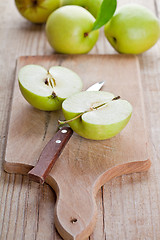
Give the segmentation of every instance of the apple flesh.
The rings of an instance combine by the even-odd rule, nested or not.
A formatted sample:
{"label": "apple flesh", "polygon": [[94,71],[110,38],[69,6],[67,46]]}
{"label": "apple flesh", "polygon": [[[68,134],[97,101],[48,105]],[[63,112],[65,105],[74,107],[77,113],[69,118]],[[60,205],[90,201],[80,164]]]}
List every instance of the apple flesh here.
{"label": "apple flesh", "polygon": [[51,67],[48,72],[44,67],[38,65],[30,64],[32,65],[27,65],[21,68],[18,75],[19,82],[19,86],[22,94],[27,101],[33,106],[38,109],[47,111],[51,111],[61,109],[62,103],[66,98],[82,90],[82,82],[79,76],[74,72],[67,68],[59,66],[55,66]]}
{"label": "apple flesh", "polygon": [[98,38],[99,34],[99,30],[91,31],[94,23],[95,22],[95,18],[85,9],[79,6],[76,6],[70,5],[68,6],[64,6],[54,11],[49,17],[46,24],[46,34],[49,42],[56,52],[68,54],[81,54],[89,52],[92,49],[96,42]]}
{"label": "apple flesh", "polygon": [[125,5],[121,7],[107,24],[106,24],[104,29],[105,35],[110,43],[119,53],[134,54],[139,54],[149,49],[156,43],[159,38],[160,34],[160,24],[158,19],[151,11],[144,7],[136,4],[128,4],[130,5]]}
{"label": "apple flesh", "polygon": [[[95,91],[91,92],[84,91],[86,92],[81,92],[74,95],[68,98],[63,102],[62,107],[63,113],[65,118],[70,126],[76,133],[85,138],[89,139],[98,140],[102,140],[111,138],[118,134],[128,123],[132,113],[132,106],[128,101],[119,99],[114,100],[114,95],[111,93],[102,91],[98,92]],[[77,116],[81,115],[81,117]]]}
{"label": "apple flesh", "polygon": [[21,15],[28,20],[34,23],[42,23],[46,22],[47,19],[50,14],[56,9],[60,6],[60,0],[15,0],[15,3],[18,10]]}
{"label": "apple flesh", "polygon": [[87,10],[96,18],[102,2],[102,0],[61,0],[61,6],[68,5],[78,5],[86,9]]}

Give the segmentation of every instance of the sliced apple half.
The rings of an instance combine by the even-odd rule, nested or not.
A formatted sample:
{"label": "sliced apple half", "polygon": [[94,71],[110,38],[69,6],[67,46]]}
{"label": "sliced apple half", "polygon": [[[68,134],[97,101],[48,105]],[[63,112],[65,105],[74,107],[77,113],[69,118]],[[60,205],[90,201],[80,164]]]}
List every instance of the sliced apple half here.
{"label": "sliced apple half", "polygon": [[18,75],[19,82],[19,86],[22,94],[27,101],[33,106],[38,109],[47,111],[51,111],[61,109],[62,103],[66,98],[82,90],[82,82],[79,76],[74,72],[67,68],[59,66],[55,66],[51,67],[48,72],[44,67],[38,65],[30,64],[32,65],[27,65],[21,68]]}
{"label": "sliced apple half", "polygon": [[89,92],[85,91],[73,95],[65,100],[62,105],[62,108],[64,116],[67,121],[66,121],[75,132],[81,136],[88,139],[98,140],[102,140],[111,138],[118,134],[128,123],[132,113],[132,107],[130,103],[125,100],[121,100],[120,97],[115,97],[112,93],[100,91],[101,92]]}

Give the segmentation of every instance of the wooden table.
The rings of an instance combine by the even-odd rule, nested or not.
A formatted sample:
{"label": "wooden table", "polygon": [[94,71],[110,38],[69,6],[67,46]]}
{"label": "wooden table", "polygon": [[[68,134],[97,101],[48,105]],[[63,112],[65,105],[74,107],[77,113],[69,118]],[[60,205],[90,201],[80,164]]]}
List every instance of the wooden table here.
{"label": "wooden table", "polygon": [[[0,57],[0,69],[1,73],[0,82],[0,165],[1,169],[0,174],[0,239],[15,240],[23,239],[54,240],[62,239],[56,231],[54,227],[54,221],[53,214],[56,197],[54,193],[48,185],[41,186],[38,184],[30,181],[24,176],[5,173],[3,169],[3,162],[5,155],[5,149],[12,94],[15,70],[15,65],[17,57],[23,55],[47,55],[54,54],[46,39],[44,25],[35,25],[28,22],[19,15],[14,5],[14,1],[5,0],[0,2],[0,11],[1,15],[0,28]],[[151,240],[160,239],[160,209],[159,205],[160,201],[160,134],[160,112],[159,108],[160,104],[160,82],[158,78],[160,77],[160,43],[158,42],[152,49],[138,56],[140,62],[142,82],[144,93],[146,113],[149,127],[149,136],[151,140],[153,153],[152,166],[148,173],[140,173],[119,177],[109,182],[102,187],[97,196],[98,216],[96,227],[93,233],[88,239],[92,240]],[[89,54],[117,54],[105,39],[102,30],[98,42]],[[159,0],[138,0],[134,1],[124,0],[118,0],[118,6],[131,2],[136,2],[144,5],[154,12],[158,16],[160,16],[160,4]]]}

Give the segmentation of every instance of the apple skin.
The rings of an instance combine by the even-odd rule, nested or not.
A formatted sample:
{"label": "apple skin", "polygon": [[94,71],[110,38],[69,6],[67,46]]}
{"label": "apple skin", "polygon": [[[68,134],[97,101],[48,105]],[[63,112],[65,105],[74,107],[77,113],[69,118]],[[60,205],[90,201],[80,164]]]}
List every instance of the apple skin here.
{"label": "apple skin", "polygon": [[160,25],[159,21],[156,17],[151,11],[144,7],[136,4],[128,4],[130,5],[125,5],[120,8],[115,14],[109,22],[105,25],[104,30],[105,35],[108,40],[115,50],[120,53],[133,54],[139,54],[147,50],[153,46],[158,40],[160,35]]}
{"label": "apple skin", "polygon": [[98,38],[99,34],[99,30],[96,30],[92,32],[90,32],[92,28],[95,21],[95,18],[85,9],[79,6],[76,6],[70,5],[68,6],[64,6],[54,11],[49,17],[46,24],[46,34],[49,42],[56,52],[67,54],[83,54],[88,52],[92,49],[96,42]]}
{"label": "apple skin", "polygon": [[[92,124],[84,120],[83,116],[76,119],[68,123],[74,132],[75,132],[82,137],[93,140],[102,140],[109,139],[115,136],[122,131],[129,121],[131,117],[132,113],[131,111],[130,115],[122,121],[111,124],[103,125],[105,124]],[[71,100],[72,96],[68,98],[62,103],[62,108],[63,114],[66,120],[69,120],[74,118],[80,114],[81,113],[70,112],[65,109],[65,105],[66,101],[70,101],[71,103],[70,98]],[[75,96],[81,97],[83,93],[84,92],[80,92],[80,93],[75,94]],[[112,99],[114,96],[112,93],[104,92],[107,94],[111,94],[110,95]],[[92,118],[94,118],[94,114],[96,114],[96,111],[92,111]],[[92,98],[92,92],[88,92],[86,93],[91,95]],[[105,93],[102,91],[98,92],[102,94]],[[131,106],[129,103],[128,104]]]}
{"label": "apple skin", "polygon": [[19,86],[22,94],[23,96],[26,100],[29,103],[34,107],[40,110],[49,111],[51,111],[60,110],[62,106],[62,102],[66,99],[64,98],[55,97],[53,99],[52,96],[47,97],[39,96],[29,91],[21,85],[20,81],[19,83]]}
{"label": "apple skin", "polygon": [[48,17],[53,11],[59,7],[60,7],[60,0],[15,0],[15,3],[18,10],[21,15],[28,20],[34,23],[45,23]]}
{"label": "apple skin", "polygon": [[[72,129],[74,131],[79,135],[87,139],[98,140],[102,140],[109,139],[115,136],[126,126],[129,121],[131,117],[131,114],[128,118],[123,121],[122,121],[119,123],[111,124],[107,126],[101,125],[97,125],[91,124],[81,120],[80,118],[75,120],[72,122],[68,123]],[[64,115],[66,120],[76,116],[77,115],[70,115],[70,113],[64,111],[63,109],[63,113]]]}
{"label": "apple skin", "polygon": [[96,18],[102,2],[104,0],[61,0],[61,6],[70,5],[78,5],[85,8],[87,10]]}

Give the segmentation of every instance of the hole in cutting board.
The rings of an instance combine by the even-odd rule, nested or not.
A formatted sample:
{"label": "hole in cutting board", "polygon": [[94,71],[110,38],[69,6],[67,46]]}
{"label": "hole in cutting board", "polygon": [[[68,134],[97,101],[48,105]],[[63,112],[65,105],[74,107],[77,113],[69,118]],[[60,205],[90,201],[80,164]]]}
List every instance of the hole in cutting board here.
{"label": "hole in cutting board", "polygon": [[75,223],[78,221],[76,218],[73,218],[69,221],[74,224]]}

